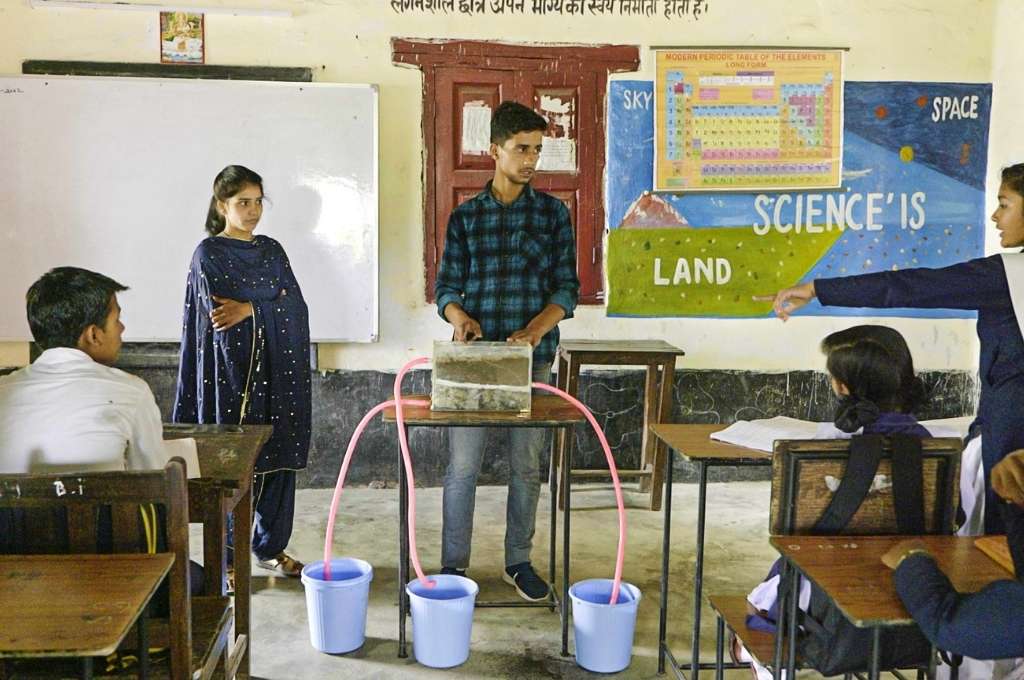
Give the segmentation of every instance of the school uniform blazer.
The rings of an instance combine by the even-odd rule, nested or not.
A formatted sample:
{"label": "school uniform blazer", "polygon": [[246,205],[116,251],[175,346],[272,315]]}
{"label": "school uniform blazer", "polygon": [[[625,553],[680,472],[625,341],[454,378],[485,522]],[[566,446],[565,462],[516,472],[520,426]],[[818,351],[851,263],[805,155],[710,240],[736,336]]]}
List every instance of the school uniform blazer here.
{"label": "school uniform blazer", "polygon": [[1024,610],[1024,508],[1004,504],[1000,506],[1008,532],[1008,543],[1018,580],[997,580],[975,594],[959,594],[929,554],[911,554],[899,564],[894,574],[894,585],[908,611],[931,642],[940,649],[978,659],[1016,658],[1024,656],[1024,627],[1021,623],[1021,615]]}
{"label": "school uniform blazer", "polygon": [[[1011,301],[1003,260],[998,254],[936,269],[920,268],[814,280],[815,289],[821,305],[878,308],[946,308],[978,311],[977,331],[980,342],[979,374],[981,393],[975,424],[981,427],[984,466],[987,480],[992,467],[1008,453],[1024,446],[1024,420],[1020,415],[1024,406],[1024,344]],[[1001,527],[998,515],[989,511],[999,503],[989,488],[986,499],[986,529],[990,532]]]}

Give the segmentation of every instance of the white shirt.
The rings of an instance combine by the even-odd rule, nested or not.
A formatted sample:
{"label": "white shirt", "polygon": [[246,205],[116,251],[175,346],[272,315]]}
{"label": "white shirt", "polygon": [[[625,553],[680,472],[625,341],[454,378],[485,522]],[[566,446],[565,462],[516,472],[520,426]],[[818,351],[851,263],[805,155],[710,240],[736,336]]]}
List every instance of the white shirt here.
{"label": "white shirt", "polygon": [[161,469],[167,464],[167,457],[163,449],[161,416],[150,387],[140,378],[96,362],[79,349],[56,348],[44,351],[33,364],[0,378],[0,473],[86,472]]}

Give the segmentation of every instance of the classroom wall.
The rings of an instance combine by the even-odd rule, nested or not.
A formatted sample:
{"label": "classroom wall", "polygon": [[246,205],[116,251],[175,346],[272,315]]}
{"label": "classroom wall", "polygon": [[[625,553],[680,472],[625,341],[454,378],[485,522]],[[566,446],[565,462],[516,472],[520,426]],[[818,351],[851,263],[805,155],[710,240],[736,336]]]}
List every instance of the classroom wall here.
{"label": "classroom wall", "polygon": [[[392,11],[390,0],[225,0],[210,0],[192,5],[279,8],[293,11],[291,19],[206,15],[207,64],[313,66],[317,82],[373,82],[381,85],[381,341],[372,344],[321,345],[320,369],[392,370],[405,359],[430,353],[432,340],[449,338],[449,328],[423,300],[421,156],[421,75],[418,70],[391,65],[391,37],[494,39],[517,42],[560,42],[637,44],[641,49],[641,71],[621,78],[654,78],[647,47],[652,45],[849,46],[846,77],[852,80],[922,80],[994,83],[990,168],[1021,157],[1016,111],[1023,96],[1017,88],[1022,47],[1014,27],[1024,19],[1024,10],[1016,0],[760,0],[707,0],[707,11],[698,18],[598,16],[468,16]],[[775,320],[668,319],[664,320],[607,319],[601,306],[578,309],[576,318],[563,323],[563,338],[662,338],[687,350],[679,368],[744,370],[757,372],[822,367],[816,344],[828,332],[851,324],[849,319],[797,318],[784,325]],[[113,10],[30,8],[27,0],[0,0],[0,73],[18,73],[23,59],[46,59],[152,62],[159,60],[156,13]],[[971,320],[886,320],[907,335],[919,368],[974,370],[978,349]],[[0,344],[0,366],[22,365],[29,360],[25,343]],[[183,223],[180,238],[200,239],[202,228]],[[990,195],[998,175],[990,171]],[[193,201],[202,207],[206,197],[196,196]]]}

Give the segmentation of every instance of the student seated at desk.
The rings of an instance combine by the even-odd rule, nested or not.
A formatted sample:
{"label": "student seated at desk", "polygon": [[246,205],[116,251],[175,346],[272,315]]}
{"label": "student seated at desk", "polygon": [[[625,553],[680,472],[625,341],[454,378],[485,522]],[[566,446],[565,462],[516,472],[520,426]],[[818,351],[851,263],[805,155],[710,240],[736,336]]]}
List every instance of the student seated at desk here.
{"label": "student seated at desk", "polygon": [[[28,322],[36,343],[44,350],[33,364],[0,378],[0,474],[34,474],[162,469],[169,461],[163,445],[161,416],[151,389],[142,379],[112,367],[119,355],[123,330],[117,294],[127,287],[101,274],[74,267],[58,267],[46,273],[31,286],[26,296]],[[18,552],[20,525],[10,512],[0,512],[0,553]],[[109,517],[101,517],[98,527],[99,551],[108,551],[112,540]],[[191,563],[192,594],[201,594],[203,580],[201,566]],[[166,596],[159,596],[157,612],[166,609]],[[162,535],[156,535],[157,550],[166,542]]]}
{"label": "student seated at desk", "polygon": [[[833,391],[839,399],[834,419],[836,427],[846,433],[879,434],[904,434],[923,438],[931,436],[928,430],[918,423],[911,412],[926,401],[926,390],[921,380],[916,376],[911,355],[905,340],[899,332],[889,327],[876,325],[860,325],[830,334],[821,343]],[[767,578],[748,595],[748,627],[775,633],[778,612],[779,571],[782,564],[780,559],[772,567]],[[798,605],[806,612],[811,598],[811,585],[802,578]],[[737,660],[751,661],[737,641],[730,650]],[[770,671],[755,663],[753,668],[758,677],[770,677]]]}
{"label": "student seated at desk", "polygon": [[150,388],[142,379],[112,367],[118,356],[124,327],[116,294],[127,287],[103,275],[74,267],[59,267],[45,274],[31,286],[26,296],[28,321],[35,341],[44,351],[32,364],[0,379],[0,473],[46,473],[68,471],[88,472],[160,469],[168,462],[162,443],[162,418]]}
{"label": "student seated at desk", "polygon": [[959,595],[922,542],[912,540],[901,542],[883,556],[883,562],[895,570],[894,579],[896,590],[908,611],[931,642],[939,649],[977,659],[996,659],[1024,657],[1024,449],[1012,452],[992,469],[992,487],[1007,503],[1001,507],[1008,532],[1007,536],[1017,579],[994,582],[976,594]]}

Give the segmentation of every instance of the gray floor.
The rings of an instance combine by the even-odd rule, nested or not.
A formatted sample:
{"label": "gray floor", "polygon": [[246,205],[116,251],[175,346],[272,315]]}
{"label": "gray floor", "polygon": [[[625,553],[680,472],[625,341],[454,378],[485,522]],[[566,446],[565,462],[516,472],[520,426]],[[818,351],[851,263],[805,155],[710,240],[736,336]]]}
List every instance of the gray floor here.
{"label": "gray floor", "polygon": [[[559,616],[544,609],[476,609],[474,617],[470,658],[455,669],[435,670],[418,665],[413,658],[397,659],[397,491],[359,488],[344,491],[335,533],[334,554],[360,557],[374,565],[365,646],[356,652],[338,657],[319,653],[310,646],[302,585],[297,580],[272,577],[254,567],[252,676],[267,679],[306,678],[567,678],[598,677],[576,666],[572,657],[561,657]],[[768,482],[734,482],[709,485],[704,592],[745,592],[762,578],[775,556],[767,541]],[[662,514],[640,509],[644,496],[627,492],[628,542],[623,576],[642,590],[632,664],[615,678],[657,678],[658,608]],[[608,486],[575,487],[573,496],[571,581],[613,575],[617,535],[613,493]],[[689,658],[696,512],[696,485],[674,486],[669,629],[669,642],[680,661]],[[473,560],[469,575],[481,585],[480,599],[508,599],[515,592],[501,581],[505,487],[483,487],[478,491]],[[308,562],[321,558],[330,490],[299,490],[291,554]],[[418,538],[424,570],[430,574],[439,568],[441,489],[418,489]],[[549,499],[546,488],[542,493],[533,562],[546,573]],[[714,660],[714,623],[705,607],[702,648],[707,661]],[[750,678],[748,671],[733,671],[733,678]]]}

